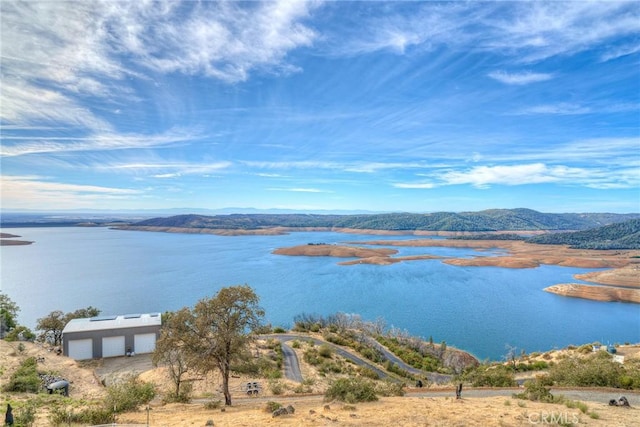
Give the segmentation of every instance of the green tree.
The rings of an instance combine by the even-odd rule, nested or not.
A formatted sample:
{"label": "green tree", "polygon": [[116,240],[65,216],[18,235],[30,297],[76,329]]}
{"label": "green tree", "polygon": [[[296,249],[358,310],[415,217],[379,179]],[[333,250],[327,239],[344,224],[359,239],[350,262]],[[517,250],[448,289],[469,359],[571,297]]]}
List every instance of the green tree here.
{"label": "green tree", "polygon": [[16,322],[17,314],[20,310],[17,304],[10,299],[9,296],[0,291],[0,339],[4,337],[6,333],[10,331],[17,326]]}
{"label": "green tree", "polygon": [[86,308],[75,310],[74,312],[64,313],[60,310],[53,311],[46,316],[37,320],[36,330],[41,331],[39,338],[43,341],[48,342],[56,346],[61,345],[62,341],[62,332],[67,323],[71,320],[77,318],[83,318],[94,317],[100,314],[100,310],[91,306]]}
{"label": "green tree", "polygon": [[5,341],[17,341],[21,339],[28,341],[32,341],[35,339],[35,335],[30,329],[25,326],[19,325],[12,329],[5,337]]}
{"label": "green tree", "polygon": [[98,316],[102,311],[92,306],[88,306],[87,308],[78,309],[73,312],[67,313],[65,317],[67,322],[72,319],[79,318],[89,318]]}
{"label": "green tree", "polygon": [[239,361],[248,354],[248,344],[252,337],[252,332],[259,327],[265,311],[258,306],[259,298],[248,285],[240,285],[221,289],[215,297],[202,299],[195,306],[187,323],[187,331],[184,344],[188,350],[189,362],[203,372],[209,372],[217,369],[221,372],[223,393],[225,397],[225,405],[231,405],[231,395],[229,391],[229,380],[232,363]]}
{"label": "green tree", "polygon": [[189,371],[189,367],[186,351],[184,344],[184,336],[188,333],[187,326],[191,317],[191,313],[188,308],[184,308],[176,312],[166,313],[163,317],[163,326],[152,357],[152,361],[155,366],[161,364],[167,367],[168,372],[174,387],[172,398],[177,401],[184,401],[188,400],[188,394],[181,388],[184,375]]}
{"label": "green tree", "polygon": [[60,310],[54,310],[45,317],[37,319],[36,330],[41,331],[39,339],[45,342],[48,342],[55,346],[60,345],[62,340],[62,331],[66,325],[65,318],[65,314]]}

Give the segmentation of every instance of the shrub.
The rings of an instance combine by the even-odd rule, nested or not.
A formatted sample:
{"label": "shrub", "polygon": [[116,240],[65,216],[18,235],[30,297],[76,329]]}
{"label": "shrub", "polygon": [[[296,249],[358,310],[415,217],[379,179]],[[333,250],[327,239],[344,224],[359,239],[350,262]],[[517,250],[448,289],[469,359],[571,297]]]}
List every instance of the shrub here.
{"label": "shrub", "polygon": [[191,395],[193,388],[193,384],[190,382],[182,382],[181,385],[179,394],[175,395],[177,394],[173,390],[165,395],[163,399],[163,403],[189,403],[191,400]]}
{"label": "shrub", "polygon": [[386,380],[382,382],[376,384],[376,391],[377,395],[384,396],[405,396],[404,383],[397,382]]}
{"label": "shrub", "polygon": [[362,366],[358,368],[358,370],[359,374],[364,377],[367,378],[371,379],[376,380],[379,378],[378,374],[374,370],[370,368],[365,366]]}
{"label": "shrub", "polygon": [[[19,339],[23,339],[27,341],[31,341],[35,340],[36,336],[30,329],[24,326],[17,326],[5,335],[4,339],[9,342],[18,341]],[[24,349],[24,345],[23,346]]]}
{"label": "shrub", "polygon": [[25,359],[11,377],[7,383],[3,388],[4,391],[9,392],[38,392],[41,386],[41,380],[37,372],[37,362],[34,357],[30,357]]}
{"label": "shrub", "polygon": [[359,349],[359,353],[364,357],[372,361],[377,363],[381,363],[385,360],[383,357],[381,352],[374,348],[368,347],[363,347]]}
{"label": "shrub", "polygon": [[273,329],[273,333],[279,334],[284,333],[286,333],[286,330],[284,328],[280,327],[274,327]]}
{"label": "shrub", "polygon": [[413,375],[407,371],[401,368],[396,364],[391,362],[392,361],[387,360],[385,364],[385,369],[389,372],[393,373],[399,376],[411,379],[413,379]]}
{"label": "shrub", "polygon": [[130,377],[121,382],[108,387],[107,390],[107,396],[105,399],[105,404],[106,408],[114,408],[118,412],[122,412],[135,409],[140,405],[148,403],[154,398],[156,393],[154,385],[150,383],[145,383],[134,377]]}
{"label": "shrub", "polygon": [[305,351],[303,355],[303,360],[311,365],[316,366],[320,365],[323,361],[319,354],[319,350],[314,347],[312,347]]}
{"label": "shrub", "polygon": [[550,369],[550,378],[556,383],[560,385],[584,387],[592,386],[601,387],[621,387],[621,378],[625,372],[625,368],[620,364],[613,361],[610,355],[605,352],[599,352],[590,356],[581,358],[573,357],[562,360]]}
{"label": "shrub", "polygon": [[525,382],[525,391],[513,396],[517,398],[543,402],[554,402],[554,396],[551,394],[549,386],[551,386],[552,382],[547,376],[541,375],[532,380]]}
{"label": "shrub", "polygon": [[331,358],[333,353],[333,349],[329,346],[325,344],[324,344],[319,347],[318,351],[318,355],[324,358]]}
{"label": "shrub", "polygon": [[463,375],[463,379],[471,382],[472,386],[477,387],[487,386],[492,387],[512,387],[516,385],[514,374],[512,369],[504,365],[495,365],[491,366],[487,365],[481,365],[475,368],[474,368]]}
{"label": "shrub", "polygon": [[338,400],[343,402],[352,404],[360,402],[378,401],[375,388],[371,381],[360,377],[350,377],[348,378],[342,378],[335,381],[331,384],[325,393],[325,400]]}
{"label": "shrub", "polygon": [[207,410],[215,410],[221,408],[222,404],[222,401],[220,400],[210,400],[212,401],[208,401],[204,404],[204,408]]}
{"label": "shrub", "polygon": [[275,395],[281,395],[284,391],[284,386],[280,381],[274,380],[270,380],[269,383],[269,388],[271,392]]}
{"label": "shrub", "polygon": [[543,361],[536,361],[532,363],[529,366],[531,370],[544,370],[549,368],[549,364],[547,362]]}
{"label": "shrub", "polygon": [[95,407],[85,408],[78,412],[66,412],[62,407],[52,408],[50,415],[50,420],[52,424],[57,426],[62,425],[66,425],[69,423],[88,425],[110,424],[114,422],[114,414],[112,409],[110,410],[105,407]]}
{"label": "shrub", "polygon": [[27,402],[23,407],[15,411],[14,416],[14,426],[32,426],[35,420],[36,408],[35,404],[31,402]]}
{"label": "shrub", "polygon": [[272,413],[276,410],[282,407],[283,405],[277,402],[272,401],[268,401],[265,406],[264,411],[268,413]]}

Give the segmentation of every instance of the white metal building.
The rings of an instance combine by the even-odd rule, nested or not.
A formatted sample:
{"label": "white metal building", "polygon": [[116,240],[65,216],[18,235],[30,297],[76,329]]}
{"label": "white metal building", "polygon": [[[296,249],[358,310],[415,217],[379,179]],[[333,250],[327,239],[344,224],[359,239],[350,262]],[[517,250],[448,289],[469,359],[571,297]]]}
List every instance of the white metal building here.
{"label": "white metal building", "polygon": [[63,354],[77,360],[123,356],[130,352],[138,354],[154,352],[156,341],[160,333],[161,319],[160,313],[150,313],[148,314],[135,314],[75,319],[69,321],[63,330]]}

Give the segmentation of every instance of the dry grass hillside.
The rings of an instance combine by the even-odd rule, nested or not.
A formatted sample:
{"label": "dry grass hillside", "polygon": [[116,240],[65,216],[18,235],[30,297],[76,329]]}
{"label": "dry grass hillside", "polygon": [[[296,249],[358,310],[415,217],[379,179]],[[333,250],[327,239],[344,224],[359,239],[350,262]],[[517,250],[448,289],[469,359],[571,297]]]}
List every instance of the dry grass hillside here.
{"label": "dry grass hillside", "polygon": [[[633,403],[632,408],[610,407],[602,396],[619,397],[621,390],[605,390],[594,394],[584,393],[587,411],[562,405],[518,400],[510,395],[518,390],[463,390],[463,399],[457,400],[452,388],[409,389],[404,397],[382,397],[377,402],[350,404],[324,401],[322,393],[329,383],[329,377],[320,375],[314,367],[304,363],[299,354],[306,387],[281,379],[270,381],[243,376],[232,378],[234,406],[225,408],[205,405],[220,398],[218,379],[214,376],[206,378],[194,375],[194,401],[188,404],[163,404],[161,396],[152,401],[148,412],[141,407],[139,411],[117,414],[117,423],[146,425],[148,415],[150,426],[164,427],[185,426],[338,426],[515,426],[542,425],[619,426],[635,426],[640,418],[640,394],[623,391]],[[37,344],[27,343],[19,344],[0,341],[0,384],[5,384],[22,360],[30,356],[44,359],[39,365],[39,369],[54,373],[71,381],[70,398],[49,395],[37,412],[34,426],[50,426],[48,407],[61,402],[68,407],[81,407],[89,402],[102,399],[107,394],[100,380],[111,382],[131,372],[138,374],[141,379],[156,384],[161,392],[171,385],[164,369],[151,367],[148,355],[78,363],[64,356],[59,356]],[[36,398],[34,394],[2,392],[0,411],[4,411],[8,401],[18,412],[25,401]],[[294,413],[274,418],[266,409],[268,401],[296,408]],[[242,387],[246,382],[255,380],[261,383],[261,393],[256,397],[248,397]],[[556,360],[578,351],[565,349],[535,356],[549,360]],[[636,346],[623,346],[620,351],[628,357],[640,357],[640,348]]]}

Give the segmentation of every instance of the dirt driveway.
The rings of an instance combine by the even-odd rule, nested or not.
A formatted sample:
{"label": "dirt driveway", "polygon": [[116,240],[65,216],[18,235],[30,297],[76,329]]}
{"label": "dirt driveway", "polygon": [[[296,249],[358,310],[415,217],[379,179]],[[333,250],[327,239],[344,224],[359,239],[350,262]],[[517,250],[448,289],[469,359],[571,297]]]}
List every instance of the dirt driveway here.
{"label": "dirt driveway", "polygon": [[121,357],[114,357],[102,359],[100,364],[94,368],[96,374],[104,385],[107,386],[111,384],[115,381],[132,375],[136,375],[154,369],[151,359],[151,354],[141,354],[130,357],[123,356]]}

